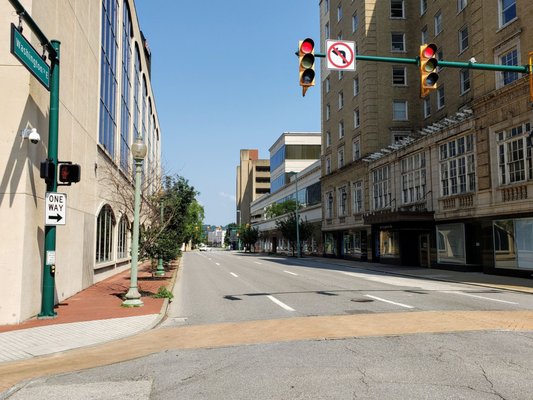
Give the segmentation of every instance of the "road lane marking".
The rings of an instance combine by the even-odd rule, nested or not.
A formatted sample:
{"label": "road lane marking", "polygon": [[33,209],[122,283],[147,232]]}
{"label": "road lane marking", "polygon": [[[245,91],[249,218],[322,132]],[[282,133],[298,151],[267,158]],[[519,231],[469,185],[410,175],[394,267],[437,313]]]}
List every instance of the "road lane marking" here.
{"label": "road lane marking", "polygon": [[216,262],[214,263],[218,266],[220,266],[220,263]]}
{"label": "road lane marking", "polygon": [[518,305],[519,303],[508,301],[491,298],[462,292],[454,291],[446,291],[445,293],[457,294],[466,296],[480,299],[493,301],[498,302],[515,305]]}
{"label": "road lane marking", "polygon": [[255,261],[253,262],[260,265],[262,265],[262,263]]}
{"label": "road lane marking", "polygon": [[404,304],[395,302],[378,297],[370,295],[365,295],[365,296],[373,299],[376,300],[399,306],[402,307],[411,309],[415,307]]}
{"label": "road lane marking", "polygon": [[283,272],[296,276],[298,276],[298,274],[288,271],[284,270]]}
{"label": "road lane marking", "polygon": [[231,275],[237,278],[238,278],[238,275],[232,272],[230,272]]}
{"label": "road lane marking", "polygon": [[294,312],[295,310],[289,306],[279,300],[273,296],[269,295],[267,297],[273,302],[278,305],[284,309],[288,311]]}

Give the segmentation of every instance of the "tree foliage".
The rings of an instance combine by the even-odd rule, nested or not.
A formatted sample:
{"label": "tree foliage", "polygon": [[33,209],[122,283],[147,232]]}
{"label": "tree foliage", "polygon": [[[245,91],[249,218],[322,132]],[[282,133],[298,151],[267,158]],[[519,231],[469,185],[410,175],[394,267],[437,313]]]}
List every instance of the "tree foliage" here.
{"label": "tree foliage", "polygon": [[276,222],[276,226],[279,231],[284,238],[289,241],[293,256],[295,255],[296,246],[297,242],[297,237],[299,235],[300,247],[302,242],[306,242],[310,238],[312,237],[313,231],[313,225],[306,220],[304,221],[299,218],[299,230],[297,236],[296,224],[296,212],[290,212],[285,218],[281,219]]}
{"label": "tree foliage", "polygon": [[246,251],[251,251],[251,249],[259,239],[259,233],[258,229],[254,228],[247,224],[240,226],[238,231],[240,239],[244,246]]}
{"label": "tree foliage", "polygon": [[296,200],[287,200],[280,203],[274,203],[268,206],[265,212],[266,217],[270,219],[286,214],[290,212],[294,212],[296,209]]}

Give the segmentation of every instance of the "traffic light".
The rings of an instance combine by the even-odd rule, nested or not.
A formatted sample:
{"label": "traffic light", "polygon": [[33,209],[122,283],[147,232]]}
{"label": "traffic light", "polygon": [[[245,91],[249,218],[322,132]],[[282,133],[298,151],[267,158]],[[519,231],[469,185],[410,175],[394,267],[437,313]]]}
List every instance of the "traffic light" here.
{"label": "traffic light", "polygon": [[299,49],[298,53],[299,59],[299,83],[302,88],[302,94],[304,97],[308,88],[315,85],[315,74],[314,65],[315,61],[314,50],[314,41],[307,37],[304,41],[299,41]]}
{"label": "traffic light", "polygon": [[419,67],[420,69],[421,93],[421,97],[425,97],[429,94],[430,90],[434,90],[437,86],[436,83],[439,77],[436,71],[438,65],[438,61],[436,57],[437,47],[435,44],[425,44],[420,47]]}
{"label": "traffic light", "polygon": [[76,164],[68,163],[59,163],[58,170],[58,178],[59,182],[67,184],[76,183],[80,181],[80,177],[81,169],[80,165]]}

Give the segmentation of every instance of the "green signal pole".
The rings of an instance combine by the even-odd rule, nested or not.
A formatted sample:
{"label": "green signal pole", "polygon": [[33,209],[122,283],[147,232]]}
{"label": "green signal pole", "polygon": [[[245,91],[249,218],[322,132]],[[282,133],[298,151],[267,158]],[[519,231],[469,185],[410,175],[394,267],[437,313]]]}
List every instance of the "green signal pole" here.
{"label": "green signal pole", "polygon": [[[59,77],[60,79],[59,57],[60,41],[53,40],[51,43],[57,55],[51,58],[50,99],[49,129],[48,150],[48,158],[54,165],[53,172],[53,176],[47,180],[47,185],[46,192],[57,192],[56,168],[58,161],[58,125],[59,103]],[[55,295],[55,263],[56,241],[56,226],[45,226],[45,237],[44,260],[42,290],[42,298],[40,318],[53,318],[58,314],[54,311]]]}

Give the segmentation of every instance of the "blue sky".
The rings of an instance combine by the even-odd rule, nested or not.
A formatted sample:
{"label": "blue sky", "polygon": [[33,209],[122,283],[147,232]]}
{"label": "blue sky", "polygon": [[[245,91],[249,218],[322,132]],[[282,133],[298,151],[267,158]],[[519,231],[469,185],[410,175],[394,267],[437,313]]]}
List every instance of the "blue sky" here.
{"label": "blue sky", "polygon": [[162,155],[164,170],[185,177],[200,194],[198,198],[205,210],[205,224],[225,225],[235,220],[235,202],[236,168],[239,162],[239,149],[244,148],[258,149],[260,158],[269,158],[268,149],[284,131],[320,131],[320,106],[319,85],[311,88],[303,98],[298,81],[298,60],[294,53],[297,49],[298,41],[307,37],[314,38],[318,50],[319,34],[319,13],[318,0],[210,0],[206,1],[184,0],[136,0],[139,22],[152,51],[152,81],[162,134]]}

